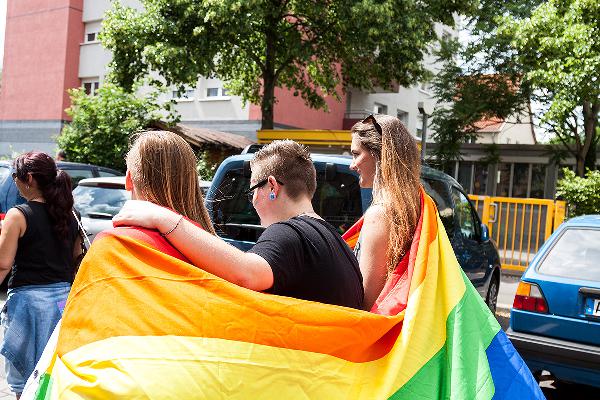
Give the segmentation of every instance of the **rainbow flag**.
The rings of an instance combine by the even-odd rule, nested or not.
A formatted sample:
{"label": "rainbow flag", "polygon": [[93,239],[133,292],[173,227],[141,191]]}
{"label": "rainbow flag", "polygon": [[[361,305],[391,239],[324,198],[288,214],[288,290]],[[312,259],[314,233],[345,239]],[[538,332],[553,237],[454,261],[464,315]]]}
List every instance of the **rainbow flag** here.
{"label": "rainbow flag", "polygon": [[[431,199],[425,196],[421,221],[408,260],[410,283],[406,305],[398,314],[386,315],[255,292],[231,284],[189,264],[156,233],[137,229],[119,228],[98,237],[84,260],[66,305],[56,347],[49,366],[38,382],[37,399],[99,399],[122,398],[179,399],[241,399],[258,398],[301,399],[526,399],[543,397],[534,379],[475,290],[460,269]],[[389,310],[393,299],[381,303]]]}

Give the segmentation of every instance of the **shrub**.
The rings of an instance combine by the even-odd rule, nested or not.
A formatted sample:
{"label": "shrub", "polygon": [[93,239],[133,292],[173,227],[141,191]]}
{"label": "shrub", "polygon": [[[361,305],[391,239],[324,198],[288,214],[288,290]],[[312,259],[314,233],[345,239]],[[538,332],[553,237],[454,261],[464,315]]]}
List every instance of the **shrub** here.
{"label": "shrub", "polygon": [[124,156],[128,150],[130,135],[145,128],[153,121],[161,119],[161,107],[157,103],[155,94],[151,94],[147,97],[140,97],[134,93],[130,93],[115,85],[108,82],[101,86],[95,95],[86,95],[82,89],[74,89],[70,91],[72,106],[66,111],[72,118],[72,122],[65,126],[57,141],[60,148],[66,151],[69,161],[88,163],[110,167],[118,170],[126,171]]}
{"label": "shrub", "polygon": [[571,170],[564,168],[564,178],[557,182],[557,195],[568,202],[567,211],[569,217],[591,214],[600,214],[600,171],[597,170],[593,171],[588,169],[585,178],[579,177]]}

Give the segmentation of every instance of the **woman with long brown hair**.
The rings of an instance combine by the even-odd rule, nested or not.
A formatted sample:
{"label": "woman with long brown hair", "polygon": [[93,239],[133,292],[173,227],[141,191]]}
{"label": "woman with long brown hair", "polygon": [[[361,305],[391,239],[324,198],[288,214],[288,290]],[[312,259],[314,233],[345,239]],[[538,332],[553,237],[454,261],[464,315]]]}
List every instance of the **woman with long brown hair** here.
{"label": "woman with long brown hair", "polygon": [[126,177],[126,189],[132,191],[132,200],[144,200],[170,209],[194,222],[198,223],[204,230],[214,235],[215,232],[206,209],[196,170],[196,157],[188,143],[181,137],[171,132],[165,131],[146,131],[137,136],[126,157],[127,170]]}
{"label": "woman with long brown hair", "polygon": [[353,157],[351,168],[360,174],[360,187],[373,189],[373,203],[364,215],[362,228],[355,250],[362,274],[365,293],[365,310],[371,310],[382,290],[387,279],[395,270],[410,246],[420,215],[421,188],[420,179],[420,156],[415,140],[399,119],[386,115],[370,116],[352,126],[352,141],[351,150]]}
{"label": "woman with long brown hair", "polygon": [[28,201],[9,210],[6,215],[0,234],[0,282],[10,273],[8,285],[8,297],[2,313],[2,324],[4,331],[1,353],[5,356],[8,384],[18,398],[22,392],[26,381],[40,357],[45,345],[61,315],[61,306],[66,300],[74,277],[75,261],[81,252],[80,238],[73,210],[73,197],[71,191],[71,180],[67,173],[57,169],[55,162],[49,155],[41,152],[29,152],[15,158],[13,178],[20,193]]}

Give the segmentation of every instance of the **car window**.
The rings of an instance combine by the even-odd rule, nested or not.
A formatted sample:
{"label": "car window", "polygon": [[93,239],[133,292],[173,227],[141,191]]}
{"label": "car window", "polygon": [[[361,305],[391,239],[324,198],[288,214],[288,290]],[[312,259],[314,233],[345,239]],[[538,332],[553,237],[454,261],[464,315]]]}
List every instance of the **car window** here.
{"label": "car window", "polygon": [[121,173],[114,173],[110,171],[99,169],[98,172],[98,176],[101,177],[108,177],[123,176],[123,174]]}
{"label": "car window", "polygon": [[[213,222],[220,235],[237,240],[256,241],[264,229],[260,225],[260,220],[253,207],[245,195],[245,191],[250,187],[250,178],[243,175],[243,169],[237,169],[228,171],[213,195],[214,200],[209,205]],[[326,180],[324,169],[317,168],[317,188],[312,201],[315,211],[342,233],[355,223],[362,215],[362,205],[361,194],[358,179],[355,175],[338,171],[333,178]]]}
{"label": "car window", "polygon": [[473,240],[478,240],[478,231],[476,222],[474,218],[472,206],[464,194],[454,187],[451,189],[455,207],[455,219],[457,227],[465,238]]}
{"label": "car window", "polygon": [[91,178],[94,177],[91,169],[69,169],[65,168],[64,171],[68,173],[71,178],[72,182],[73,188],[77,187],[78,183],[81,179]]}
{"label": "car window", "polygon": [[125,202],[130,199],[130,192],[123,189],[94,187],[86,186],[78,186],[73,192],[74,202],[75,208],[80,212],[82,217],[97,218],[111,218],[119,212]]}
{"label": "car window", "polygon": [[456,226],[454,212],[452,205],[451,196],[447,184],[441,181],[433,179],[422,179],[422,183],[425,191],[434,201],[438,209],[438,212],[446,231],[449,236],[453,234]]}
{"label": "car window", "polygon": [[317,168],[317,188],[313,197],[312,202],[314,210],[325,220],[334,226],[338,231],[341,234],[351,227],[363,214],[362,208],[361,191],[358,178],[353,174],[337,171],[333,177],[326,179],[325,170]]}
{"label": "car window", "polygon": [[549,275],[585,280],[600,281],[600,265],[597,260],[600,260],[600,230],[595,229],[575,228],[569,228],[560,236],[555,244],[549,251],[546,257],[541,263],[538,268],[538,272]]}

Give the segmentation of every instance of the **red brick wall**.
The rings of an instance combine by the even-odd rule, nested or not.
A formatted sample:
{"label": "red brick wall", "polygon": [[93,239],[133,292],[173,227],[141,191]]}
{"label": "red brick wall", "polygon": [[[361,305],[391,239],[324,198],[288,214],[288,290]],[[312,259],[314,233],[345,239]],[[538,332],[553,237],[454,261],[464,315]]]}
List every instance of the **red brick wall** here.
{"label": "red brick wall", "polygon": [[69,97],[65,90],[81,85],[78,78],[79,58],[79,45],[83,41],[84,27],[82,20],[83,0],[8,0],[3,74],[0,95],[0,120],[62,120],[67,119],[64,109],[69,106]]}

